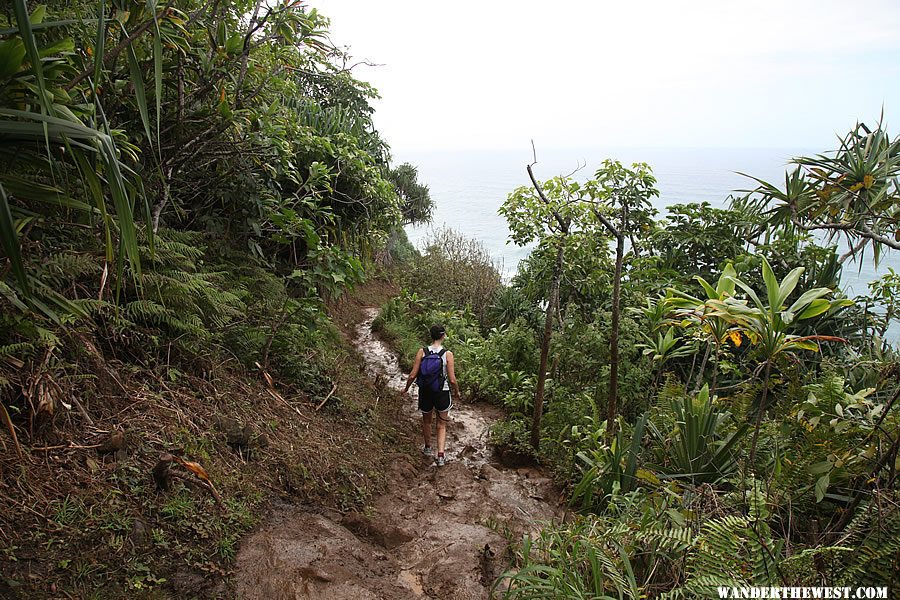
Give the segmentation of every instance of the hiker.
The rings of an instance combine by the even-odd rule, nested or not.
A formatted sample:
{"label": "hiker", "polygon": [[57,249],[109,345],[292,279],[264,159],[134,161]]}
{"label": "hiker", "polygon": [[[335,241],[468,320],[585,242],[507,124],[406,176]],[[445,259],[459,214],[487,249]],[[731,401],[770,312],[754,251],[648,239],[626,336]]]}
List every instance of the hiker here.
{"label": "hiker", "polygon": [[418,350],[404,390],[406,394],[415,380],[419,388],[418,397],[418,406],[423,415],[422,430],[424,441],[423,453],[427,456],[434,456],[431,443],[433,414],[437,411],[437,453],[436,462],[437,466],[443,466],[445,462],[444,450],[449,412],[452,406],[451,385],[455,395],[459,398],[459,390],[455,374],[453,353],[443,348],[443,342],[446,336],[445,328],[441,325],[435,325],[430,328],[431,345]]}

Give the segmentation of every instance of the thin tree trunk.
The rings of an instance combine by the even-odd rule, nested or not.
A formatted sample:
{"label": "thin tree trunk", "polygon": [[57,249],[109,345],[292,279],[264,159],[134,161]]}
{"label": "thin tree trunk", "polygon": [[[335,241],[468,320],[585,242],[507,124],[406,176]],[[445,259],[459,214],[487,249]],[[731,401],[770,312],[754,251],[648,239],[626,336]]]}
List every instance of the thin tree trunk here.
{"label": "thin tree trunk", "polygon": [[531,434],[531,444],[536,451],[539,447],[540,441],[540,430],[541,422],[550,343],[552,332],[553,321],[559,299],[559,287],[564,255],[564,242],[560,240],[555,263],[550,295],[546,312],[537,384],[535,394],[533,420]]}
{"label": "thin tree trunk", "polygon": [[710,393],[711,398],[714,395],[717,388],[717,379],[719,368],[720,350],[720,346],[717,340],[716,343],[715,362],[713,366],[712,381]]}
{"label": "thin tree trunk", "polygon": [[697,353],[693,353],[691,367],[687,378],[685,379],[684,388],[685,393],[689,392],[690,383],[694,378],[695,369],[697,365]]}
{"label": "thin tree trunk", "polygon": [[619,355],[618,348],[620,289],[624,255],[624,237],[621,233],[617,236],[616,259],[613,287],[610,341],[610,374],[607,411],[607,430],[606,434],[607,440],[610,444],[615,434],[615,420],[617,411],[618,379],[618,371]]}
{"label": "thin tree trunk", "polygon": [[697,374],[694,386],[694,394],[698,393],[702,387],[701,385],[706,366],[711,352],[711,344],[708,343],[701,362],[699,370]]}
{"label": "thin tree trunk", "polygon": [[769,380],[771,368],[771,360],[766,361],[763,379],[764,385],[758,409],[755,420],[755,426],[749,459],[750,464],[754,463],[759,434],[761,426],[762,416],[765,409],[769,384]]}
{"label": "thin tree trunk", "polygon": [[158,232],[161,214],[168,204],[170,200],[170,192],[169,183],[172,177],[173,171],[173,167],[169,167],[165,170],[164,179],[161,183],[160,195],[152,209],[151,216],[151,222],[152,230],[154,234]]}

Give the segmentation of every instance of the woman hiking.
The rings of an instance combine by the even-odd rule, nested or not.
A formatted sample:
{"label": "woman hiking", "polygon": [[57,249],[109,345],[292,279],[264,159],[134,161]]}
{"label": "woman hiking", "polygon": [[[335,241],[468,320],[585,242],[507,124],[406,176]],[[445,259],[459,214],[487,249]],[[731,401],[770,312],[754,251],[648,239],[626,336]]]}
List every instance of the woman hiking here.
{"label": "woman hiking", "polygon": [[404,390],[406,394],[415,380],[419,388],[418,397],[418,407],[423,416],[422,429],[424,441],[423,453],[427,456],[433,456],[434,452],[431,445],[433,414],[437,412],[437,450],[436,465],[440,467],[445,464],[445,451],[446,427],[449,420],[449,412],[452,406],[451,385],[455,395],[459,398],[459,390],[455,374],[453,353],[443,348],[443,342],[446,336],[445,328],[441,325],[435,325],[430,328],[431,345],[418,350]]}

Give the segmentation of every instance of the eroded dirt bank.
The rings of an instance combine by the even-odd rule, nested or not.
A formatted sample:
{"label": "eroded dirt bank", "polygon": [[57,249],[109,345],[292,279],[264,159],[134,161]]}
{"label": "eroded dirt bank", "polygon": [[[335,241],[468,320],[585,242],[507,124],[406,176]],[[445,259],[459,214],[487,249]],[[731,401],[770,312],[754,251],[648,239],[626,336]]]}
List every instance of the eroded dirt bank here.
{"label": "eroded dirt bank", "polygon": [[[236,560],[235,583],[239,598],[249,599],[291,598],[377,599],[433,598],[474,599],[488,597],[491,584],[505,567],[508,541],[536,528],[540,522],[560,518],[563,510],[557,504],[558,494],[547,477],[534,468],[508,468],[494,461],[487,441],[489,423],[498,416],[495,409],[455,402],[448,434],[447,465],[439,469],[425,456],[400,451],[390,467],[389,491],[374,502],[365,514],[325,514],[288,506],[274,513],[269,521],[243,541]],[[377,309],[366,309],[364,320],[357,325],[358,340],[371,374],[401,393],[405,379],[397,364],[397,356],[370,332]],[[418,445],[418,415],[412,395],[399,417],[409,433],[409,445]]]}

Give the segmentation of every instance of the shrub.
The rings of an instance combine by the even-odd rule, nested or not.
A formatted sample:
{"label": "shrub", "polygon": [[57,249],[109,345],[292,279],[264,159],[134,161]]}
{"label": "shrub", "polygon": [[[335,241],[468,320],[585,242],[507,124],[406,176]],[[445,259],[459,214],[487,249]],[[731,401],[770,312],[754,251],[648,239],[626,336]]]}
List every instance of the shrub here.
{"label": "shrub", "polygon": [[442,229],[432,233],[421,256],[415,259],[405,276],[407,288],[418,294],[458,309],[470,308],[481,324],[487,323],[487,317],[492,301],[501,287],[501,279],[498,267],[480,242],[466,238],[452,229]]}

